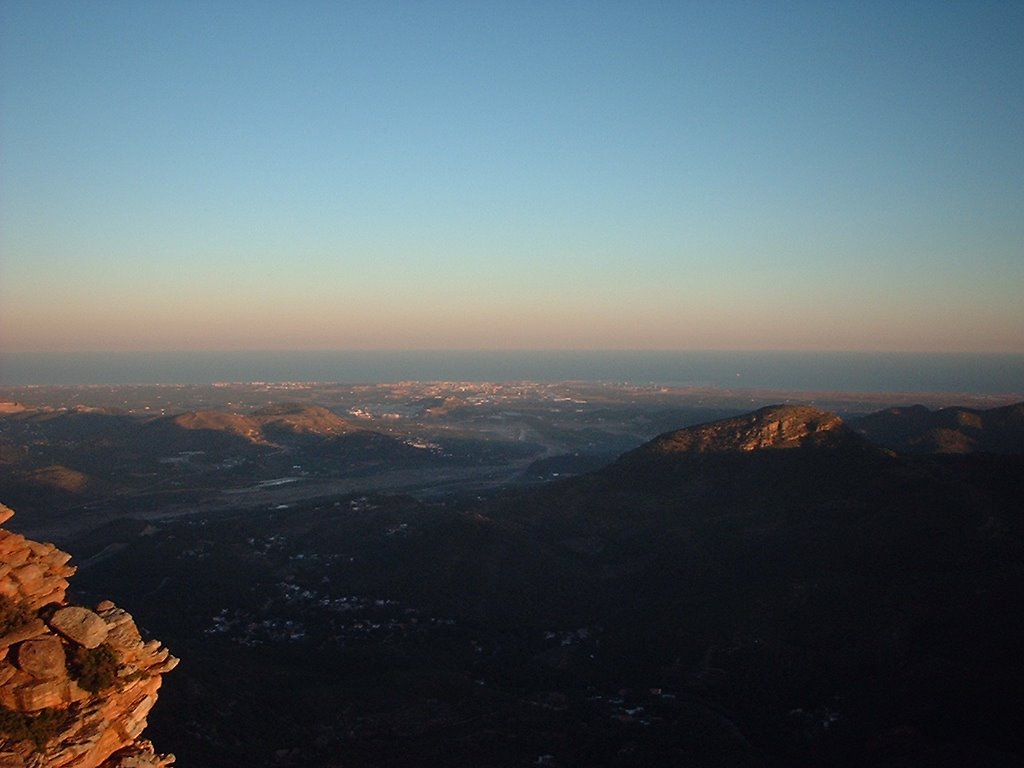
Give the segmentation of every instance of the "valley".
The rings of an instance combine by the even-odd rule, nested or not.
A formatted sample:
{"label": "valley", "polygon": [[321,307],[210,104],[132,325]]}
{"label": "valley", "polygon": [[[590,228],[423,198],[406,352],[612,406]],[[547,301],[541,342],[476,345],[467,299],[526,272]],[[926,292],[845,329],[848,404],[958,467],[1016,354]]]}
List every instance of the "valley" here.
{"label": "valley", "polygon": [[0,387],[0,495],[16,508],[25,531],[58,540],[123,515],[158,519],[196,512],[229,513],[235,509],[268,508],[359,492],[407,493],[421,499],[472,498],[595,469],[664,431],[740,413],[774,402],[807,402],[852,418],[890,407],[958,405],[980,409],[1011,403],[1013,398],[950,396],[708,389],[573,382],[554,383],[408,382],[374,385],[342,385],[330,383],[226,383],[211,385]]}
{"label": "valley", "polygon": [[278,387],[148,388],[135,402],[114,391],[84,403],[91,391],[12,392],[0,424],[4,463],[1,490],[18,513],[10,524],[57,541],[73,555],[75,599],[86,604],[112,597],[183,660],[166,680],[146,734],[189,766],[501,766],[788,765],[805,766],[1014,765],[1024,753],[1018,730],[1020,703],[1024,539],[1024,404],[820,394],[796,404],[767,405],[782,393],[676,391],[596,385],[410,385],[352,388]]}

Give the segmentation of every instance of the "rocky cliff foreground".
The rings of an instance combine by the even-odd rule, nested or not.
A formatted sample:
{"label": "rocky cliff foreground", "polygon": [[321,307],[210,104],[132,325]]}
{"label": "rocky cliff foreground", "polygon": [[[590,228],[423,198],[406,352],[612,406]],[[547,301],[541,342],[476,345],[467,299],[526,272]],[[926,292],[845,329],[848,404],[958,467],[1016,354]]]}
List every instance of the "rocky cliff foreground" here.
{"label": "rocky cliff foreground", "polygon": [[[141,738],[148,713],[156,701],[162,675],[175,667],[178,660],[156,641],[144,642],[130,614],[105,600],[93,610],[67,604],[67,579],[76,569],[68,564],[71,556],[50,544],[35,542],[0,527],[0,768],[161,768],[174,762],[174,755],[157,755],[151,743]],[[0,526],[15,513],[0,503]]]}

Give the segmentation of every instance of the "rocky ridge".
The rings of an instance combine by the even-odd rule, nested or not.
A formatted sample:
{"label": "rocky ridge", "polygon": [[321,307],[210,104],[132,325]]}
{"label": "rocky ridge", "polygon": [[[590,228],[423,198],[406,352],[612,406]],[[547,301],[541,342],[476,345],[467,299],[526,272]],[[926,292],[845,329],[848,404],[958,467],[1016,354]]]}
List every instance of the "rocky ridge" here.
{"label": "rocky ridge", "polygon": [[773,405],[758,410],[753,413],[674,431],[655,438],[640,450],[647,453],[659,454],[690,453],[746,452],[767,449],[784,449],[845,441],[851,434],[839,416],[810,406],[796,405]]}
{"label": "rocky ridge", "polygon": [[[71,556],[51,544],[36,542],[0,527],[0,768],[162,768],[174,762],[174,755],[158,755],[150,742],[141,738],[149,712],[156,701],[163,674],[176,667],[178,660],[155,640],[144,642],[130,614],[105,600],[93,610],[67,603],[68,578],[76,571],[68,562]],[[15,513],[0,503],[0,526]]]}

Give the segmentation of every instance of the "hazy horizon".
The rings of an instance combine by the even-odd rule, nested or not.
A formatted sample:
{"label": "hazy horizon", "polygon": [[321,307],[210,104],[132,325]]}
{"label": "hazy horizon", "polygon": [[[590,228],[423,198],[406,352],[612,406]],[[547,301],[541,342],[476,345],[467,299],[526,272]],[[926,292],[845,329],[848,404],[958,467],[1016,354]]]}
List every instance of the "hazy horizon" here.
{"label": "hazy horizon", "polygon": [[922,3],[391,3],[80,3],[60,2],[0,4],[0,355],[21,352],[244,350],[753,350],[1024,353],[1024,5],[980,2],[951,7]]}
{"label": "hazy horizon", "polygon": [[178,352],[10,353],[0,356],[0,387],[55,385],[211,384],[217,382],[336,382],[348,384],[374,384],[404,381],[547,382],[578,381],[718,389],[855,392],[952,393],[1024,397],[1024,355],[947,353],[925,354],[850,352],[763,351],[519,350],[292,351],[204,352],[191,350]]}

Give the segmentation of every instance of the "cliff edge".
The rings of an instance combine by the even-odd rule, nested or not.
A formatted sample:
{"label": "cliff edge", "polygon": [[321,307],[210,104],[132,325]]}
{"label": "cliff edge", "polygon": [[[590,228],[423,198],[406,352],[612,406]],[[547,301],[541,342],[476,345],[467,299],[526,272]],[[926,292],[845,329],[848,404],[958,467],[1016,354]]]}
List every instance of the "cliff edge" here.
{"label": "cliff edge", "polygon": [[[156,641],[144,642],[131,616],[107,600],[92,609],[67,604],[66,591],[75,568],[68,565],[70,555],[47,543],[36,542],[0,527],[0,764],[0,768],[162,768],[174,762],[174,755],[158,755],[150,742],[141,738],[149,711],[155,703],[163,674],[176,667],[178,660]],[[1,527],[15,512],[0,503]]]}

